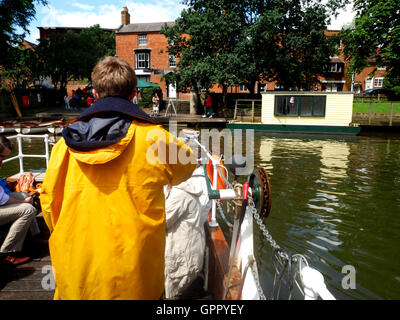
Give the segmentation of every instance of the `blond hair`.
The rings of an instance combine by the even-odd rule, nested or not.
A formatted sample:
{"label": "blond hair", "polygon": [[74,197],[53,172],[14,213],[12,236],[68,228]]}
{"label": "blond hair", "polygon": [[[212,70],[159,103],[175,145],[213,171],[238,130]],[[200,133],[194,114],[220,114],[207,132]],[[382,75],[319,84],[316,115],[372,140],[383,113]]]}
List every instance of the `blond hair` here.
{"label": "blond hair", "polygon": [[134,71],[127,61],[125,61],[112,56],[108,56],[98,62],[94,68],[91,75],[93,88],[96,90],[100,98],[103,98],[109,96],[120,96],[128,99],[131,95],[137,84],[137,79]]}

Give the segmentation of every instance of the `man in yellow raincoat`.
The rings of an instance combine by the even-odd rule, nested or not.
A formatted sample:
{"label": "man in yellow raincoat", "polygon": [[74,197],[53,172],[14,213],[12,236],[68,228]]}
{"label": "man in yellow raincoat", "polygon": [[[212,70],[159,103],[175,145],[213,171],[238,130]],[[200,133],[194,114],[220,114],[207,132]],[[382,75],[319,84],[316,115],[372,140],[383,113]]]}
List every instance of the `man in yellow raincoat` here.
{"label": "man in yellow raincoat", "polygon": [[195,156],[189,147],[165,130],[143,111],[130,101],[136,93],[136,76],[128,63],[113,57],[107,57],[98,63],[93,70],[92,77],[96,103],[84,112],[63,130],[63,136],[53,148],[41,192],[41,204],[44,217],[51,232],[49,243],[56,284],[55,299],[159,299],[162,295],[164,287],[165,210],[163,186],[167,184],[176,185],[190,177],[196,165]]}

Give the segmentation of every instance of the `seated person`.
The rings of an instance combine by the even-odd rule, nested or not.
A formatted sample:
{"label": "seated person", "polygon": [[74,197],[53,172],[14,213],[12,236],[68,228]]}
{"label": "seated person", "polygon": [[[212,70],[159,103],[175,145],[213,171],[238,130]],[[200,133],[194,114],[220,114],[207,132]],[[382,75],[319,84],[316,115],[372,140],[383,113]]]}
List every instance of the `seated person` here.
{"label": "seated person", "polygon": [[[16,192],[8,194],[4,188],[0,185],[0,226],[11,223],[11,226],[0,248],[0,264],[18,265],[26,262],[30,260],[30,257],[21,256],[22,247],[29,228],[33,236],[37,235],[41,232],[35,219],[37,211],[32,204],[33,200],[28,193],[22,192]],[[12,149],[12,145],[6,137],[0,135],[0,169],[3,160],[7,158]]]}
{"label": "seated person", "polygon": [[165,207],[167,230],[166,237],[165,260],[165,298],[169,299],[184,296],[186,291],[193,283],[197,278],[202,276],[205,247],[205,237],[204,224],[207,219],[208,213],[211,207],[211,201],[209,200],[205,178],[204,170],[201,165],[193,173],[189,179],[174,187],[169,186],[165,186],[164,191],[166,199]]}

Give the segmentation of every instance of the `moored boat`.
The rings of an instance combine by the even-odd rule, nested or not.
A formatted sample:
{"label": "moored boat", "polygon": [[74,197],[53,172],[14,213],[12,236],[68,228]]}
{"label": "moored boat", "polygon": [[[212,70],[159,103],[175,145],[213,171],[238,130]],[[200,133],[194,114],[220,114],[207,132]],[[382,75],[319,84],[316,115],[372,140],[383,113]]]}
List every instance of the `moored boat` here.
{"label": "moored boat", "polygon": [[360,133],[361,129],[357,124],[352,123],[353,97],[353,93],[349,92],[317,92],[295,91],[270,91],[261,93],[262,99],[261,122],[240,122],[235,119],[225,125],[230,129],[250,129],[269,132],[288,133],[325,134],[331,134],[356,135]]}
{"label": "moored boat", "polygon": [[14,128],[16,121],[1,121],[0,124],[0,133],[11,133],[15,132]]}
{"label": "moored boat", "polygon": [[14,125],[14,131],[20,134],[30,134],[50,132],[53,133],[59,128],[63,128],[66,124],[63,120],[57,120],[53,121],[48,121],[44,122],[38,121],[28,121],[20,122]]}

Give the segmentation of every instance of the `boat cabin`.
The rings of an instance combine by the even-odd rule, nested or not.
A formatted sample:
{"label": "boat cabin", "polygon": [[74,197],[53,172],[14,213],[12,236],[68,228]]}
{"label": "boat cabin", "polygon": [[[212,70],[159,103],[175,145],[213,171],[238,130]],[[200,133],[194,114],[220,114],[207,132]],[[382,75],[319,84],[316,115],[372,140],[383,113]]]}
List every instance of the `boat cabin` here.
{"label": "boat cabin", "polygon": [[262,110],[261,123],[266,124],[306,125],[341,126],[348,126],[352,121],[353,99],[353,93],[347,92],[334,93],[330,92],[280,91],[262,92]]}

